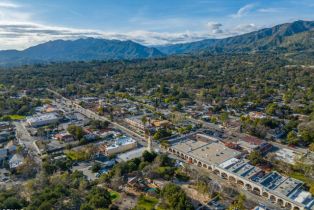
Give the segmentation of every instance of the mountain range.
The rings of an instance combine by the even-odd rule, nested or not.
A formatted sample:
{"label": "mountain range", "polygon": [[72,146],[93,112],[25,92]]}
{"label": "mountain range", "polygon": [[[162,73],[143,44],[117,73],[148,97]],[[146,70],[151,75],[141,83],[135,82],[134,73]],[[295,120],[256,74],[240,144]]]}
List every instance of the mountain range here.
{"label": "mountain range", "polygon": [[51,41],[28,48],[22,51],[10,50],[0,51],[0,65],[5,66],[27,64],[57,62],[80,61],[102,60],[137,59],[151,58],[177,54],[204,53],[246,53],[270,51],[287,52],[313,52],[314,42],[314,21],[304,21],[300,20],[295,22],[278,25],[271,28],[267,28],[241,35],[220,39],[207,39],[195,42],[163,46],[149,47],[130,41],[124,41],[89,38],[74,40],[61,40]]}
{"label": "mountain range", "polygon": [[314,39],[314,21],[300,21],[302,20],[291,23],[287,23],[275,26],[271,28],[266,28],[245,34],[222,39],[208,39],[190,43],[170,45],[168,46],[160,46],[156,48],[167,55],[176,54],[180,54],[200,52],[219,53],[234,53],[245,52],[268,51],[280,51],[303,50],[308,50],[313,49]]}
{"label": "mountain range", "polygon": [[164,56],[165,55],[155,48],[147,47],[131,41],[108,40],[104,39],[88,38],[73,40],[59,40],[51,41],[28,48],[22,51],[10,50],[0,51],[0,65],[13,65],[30,64],[39,63],[58,62],[81,61],[101,60],[138,59]]}

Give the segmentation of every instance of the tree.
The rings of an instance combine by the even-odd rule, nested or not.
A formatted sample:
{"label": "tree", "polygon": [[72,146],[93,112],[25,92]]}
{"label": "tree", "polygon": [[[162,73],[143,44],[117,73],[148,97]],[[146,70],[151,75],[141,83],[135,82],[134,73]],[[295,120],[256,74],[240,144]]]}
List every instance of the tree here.
{"label": "tree", "polygon": [[288,144],[293,145],[299,144],[298,143],[298,139],[297,135],[294,131],[290,131],[287,136],[287,138]]}
{"label": "tree", "polygon": [[82,137],[86,134],[85,133],[82,127],[74,125],[69,125],[67,129],[68,132],[75,137],[75,139],[79,140],[83,138]]}
{"label": "tree", "polygon": [[146,115],[144,115],[141,119],[142,122],[145,127],[148,120]]}
{"label": "tree", "polygon": [[298,130],[299,128],[299,132],[301,136],[301,139],[306,143],[311,144],[309,143],[314,143],[314,121],[310,121],[310,122],[302,124],[300,124]]}
{"label": "tree", "polygon": [[226,112],[224,112],[220,114],[220,119],[224,124],[229,118],[229,114]]}
{"label": "tree", "polygon": [[157,154],[153,152],[145,151],[144,151],[142,155],[142,157],[143,161],[147,162],[151,162],[156,158]]}
{"label": "tree", "polygon": [[257,165],[263,163],[264,161],[264,160],[260,152],[258,151],[255,151],[251,152],[248,156],[248,158],[253,165]]}
{"label": "tree", "polygon": [[168,183],[170,184],[166,184],[162,190],[161,193],[162,198],[168,208],[168,209],[179,210],[190,210],[194,209],[191,203],[188,199],[184,191],[178,186],[172,183]]}
{"label": "tree", "polygon": [[106,189],[98,187],[94,187],[90,192],[88,196],[87,195],[88,204],[95,209],[100,208],[107,208],[109,207],[111,203],[111,199],[110,194]]}
{"label": "tree", "polygon": [[2,209],[20,209],[24,206],[23,205],[17,198],[13,197],[10,197],[8,198],[3,202],[2,207],[1,206],[0,204],[0,206]]}
{"label": "tree", "polygon": [[313,183],[310,187],[310,192],[312,195],[313,197],[314,195],[314,185]]}
{"label": "tree", "polygon": [[244,205],[245,199],[246,199],[244,195],[242,194],[240,194],[234,202],[230,205],[228,209],[231,210],[244,210],[246,209]]}
{"label": "tree", "polygon": [[92,166],[92,172],[94,173],[98,172],[101,168],[101,165],[98,163],[94,163]]}
{"label": "tree", "polygon": [[271,103],[267,105],[266,109],[266,113],[269,115],[274,115],[278,107],[278,105],[273,103]]}

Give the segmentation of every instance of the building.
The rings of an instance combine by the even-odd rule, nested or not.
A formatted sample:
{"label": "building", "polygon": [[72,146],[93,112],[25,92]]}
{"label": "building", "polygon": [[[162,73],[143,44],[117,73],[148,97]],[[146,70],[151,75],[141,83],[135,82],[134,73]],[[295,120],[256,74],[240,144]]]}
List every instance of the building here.
{"label": "building", "polygon": [[227,160],[233,158],[238,157],[242,154],[235,150],[226,147],[223,143],[219,142],[211,142],[197,141],[190,139],[186,139],[174,144],[173,146],[169,147],[170,152],[175,153],[179,155],[184,159],[186,159],[189,163],[193,163],[197,162],[201,166],[202,162],[207,167],[212,167],[217,166]]}
{"label": "building", "polygon": [[9,165],[11,169],[12,169],[16,168],[20,166],[24,163],[24,159],[23,156],[19,155],[20,154],[16,154],[12,156],[9,161]]}
{"label": "building", "polygon": [[36,127],[44,126],[47,125],[54,124],[58,122],[60,118],[59,117],[56,113],[47,113],[49,114],[44,114],[36,116],[31,117],[26,120],[29,126]]}
{"label": "building", "polygon": [[147,148],[146,147],[142,147],[140,148],[131,150],[127,152],[119,154],[118,156],[117,154],[117,161],[119,162],[131,160],[133,159],[142,157],[142,155],[146,150],[147,152]]}
{"label": "building", "polygon": [[124,137],[117,139],[114,144],[110,145],[111,146],[106,147],[105,154],[109,156],[124,152],[135,148],[137,147],[137,142],[133,139],[129,137]]}
{"label": "building", "polygon": [[268,200],[286,209],[297,210],[305,210],[314,209],[314,199],[307,192],[303,190],[303,182],[292,178],[283,176],[276,172],[267,173],[260,168],[250,164],[248,160],[242,158],[239,152],[226,147],[221,142],[211,142],[195,141],[190,139],[186,139],[174,144],[168,148],[168,152],[178,156],[189,163],[205,168],[217,175],[230,182],[238,185],[242,188]]}
{"label": "building", "polygon": [[68,133],[59,133],[55,135],[55,138],[58,140],[67,142],[72,141],[74,141],[74,139],[73,135],[72,135]]}
{"label": "building", "polygon": [[153,126],[158,127],[167,127],[171,125],[171,123],[167,120],[153,120],[152,123]]}
{"label": "building", "polygon": [[8,155],[8,150],[3,148],[1,149],[0,150],[0,161],[6,159]]}
{"label": "building", "polygon": [[11,128],[11,126],[10,122],[1,121],[0,124],[0,130],[7,129]]}
{"label": "building", "polygon": [[264,113],[260,112],[250,112],[249,115],[250,118],[253,119],[262,119],[266,118],[266,115]]}
{"label": "building", "polygon": [[301,155],[290,149],[284,148],[282,148],[275,152],[276,158],[278,160],[282,160],[280,161],[286,162],[290,164],[295,164],[295,163],[299,158],[300,160]]}
{"label": "building", "polygon": [[143,116],[135,116],[137,117],[125,118],[124,120],[129,126],[134,127],[136,128],[144,131],[145,130],[145,126],[142,121],[141,118]]}
{"label": "building", "polygon": [[5,131],[1,131],[0,134],[0,143],[2,143],[14,138],[15,137],[15,133],[14,131],[4,130]]}
{"label": "building", "polygon": [[254,151],[259,151],[263,153],[267,152],[268,151],[272,148],[272,145],[263,140],[260,139],[256,137],[251,136],[247,136],[241,139],[237,142],[238,144],[241,148],[249,153],[253,152]]}

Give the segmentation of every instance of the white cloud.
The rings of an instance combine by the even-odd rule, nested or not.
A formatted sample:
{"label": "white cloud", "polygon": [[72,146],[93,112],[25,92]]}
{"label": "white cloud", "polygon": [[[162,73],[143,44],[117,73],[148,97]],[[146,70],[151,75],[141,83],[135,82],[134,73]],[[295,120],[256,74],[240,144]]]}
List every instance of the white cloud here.
{"label": "white cloud", "polygon": [[239,9],[236,14],[230,15],[235,18],[239,18],[244,16],[248,14],[255,6],[254,4],[248,4],[244,6]]}
{"label": "white cloud", "polygon": [[220,23],[214,22],[208,22],[207,25],[210,31],[210,33],[215,34],[219,34],[223,33],[223,29],[222,31],[221,27],[224,26]]}
{"label": "white cloud", "polygon": [[256,25],[252,23],[250,24],[241,24],[235,27],[234,30],[235,33],[240,34],[247,33],[258,30],[259,29],[261,28],[257,26]]}
{"label": "white cloud", "polygon": [[19,8],[20,6],[20,5],[10,2],[5,2],[7,1],[3,2],[0,2],[0,8]]}
{"label": "white cloud", "polygon": [[279,11],[279,9],[277,8],[262,8],[258,9],[258,12],[265,13],[274,13]]}
{"label": "white cloud", "polygon": [[[242,25],[226,28],[223,24],[210,21],[206,23],[199,23],[195,22],[192,24],[204,26],[203,30],[199,31],[163,32],[158,32],[141,30],[137,30],[126,32],[111,32],[98,30],[82,29],[55,26],[47,24],[41,24],[33,20],[33,16],[32,13],[25,11],[24,6],[7,2],[0,5],[0,49],[24,49],[31,46],[51,40],[62,39],[76,39],[85,37],[89,37],[124,40],[131,40],[146,45],[159,45],[180,43],[196,41],[209,38],[222,38],[253,31],[259,28],[255,24]],[[246,9],[241,8],[237,14],[242,15],[246,14],[252,6],[246,6]],[[171,23],[176,24],[183,24],[186,20],[182,20],[173,19]],[[156,26],[164,23],[154,22]],[[141,24],[147,24],[145,22]]]}

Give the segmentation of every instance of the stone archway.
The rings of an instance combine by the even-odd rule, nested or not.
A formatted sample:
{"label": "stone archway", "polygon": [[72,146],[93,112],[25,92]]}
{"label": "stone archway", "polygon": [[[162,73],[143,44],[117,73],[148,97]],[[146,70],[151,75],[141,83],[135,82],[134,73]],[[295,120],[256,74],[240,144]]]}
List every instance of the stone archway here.
{"label": "stone archway", "polygon": [[252,186],[251,185],[247,183],[246,185],[245,183],[245,186],[246,190],[251,191],[252,191]]}
{"label": "stone archway", "polygon": [[295,210],[300,210],[300,208],[296,206],[292,209]]}
{"label": "stone archway", "polygon": [[288,202],[287,202],[285,206],[287,210],[288,208],[289,210],[292,209],[292,204]]}
{"label": "stone archway", "polygon": [[205,164],[202,165],[204,166],[202,167],[207,168],[207,165]]}
{"label": "stone archway", "polygon": [[284,201],[283,200],[279,198],[277,201],[277,204],[282,207],[284,206]]}
{"label": "stone archway", "polygon": [[275,203],[276,201],[276,197],[273,195],[271,195],[270,198],[269,198],[272,203]]}
{"label": "stone archway", "polygon": [[214,174],[219,175],[220,175],[220,171],[217,169],[216,168],[213,172]]}
{"label": "stone archway", "polygon": [[226,173],[222,172],[221,175],[222,178],[224,179],[228,179],[228,175]]}
{"label": "stone archway", "polygon": [[262,195],[263,197],[268,198],[269,196],[270,195],[266,192],[263,192]]}
{"label": "stone archway", "polygon": [[208,169],[212,171],[212,167],[210,166],[208,166]]}
{"label": "stone archway", "polygon": [[237,183],[238,184],[242,186],[244,186],[244,182],[240,180],[238,180]]}
{"label": "stone archway", "polygon": [[198,167],[202,167],[202,163],[199,161],[197,164]]}
{"label": "stone archway", "polygon": [[236,183],[236,179],[232,176],[229,176],[229,181],[233,183]]}
{"label": "stone archway", "polygon": [[253,189],[253,193],[257,195],[261,195],[261,190],[259,188],[255,187]]}

